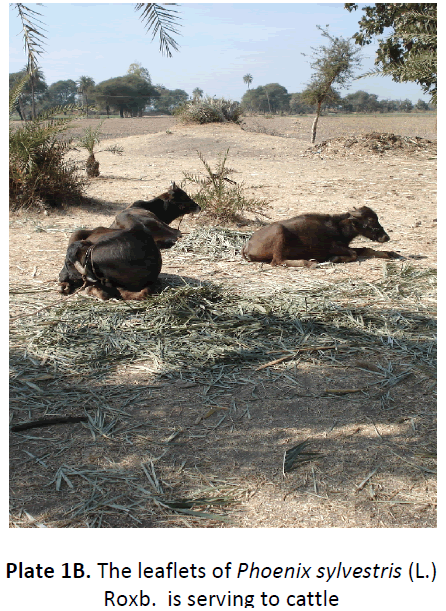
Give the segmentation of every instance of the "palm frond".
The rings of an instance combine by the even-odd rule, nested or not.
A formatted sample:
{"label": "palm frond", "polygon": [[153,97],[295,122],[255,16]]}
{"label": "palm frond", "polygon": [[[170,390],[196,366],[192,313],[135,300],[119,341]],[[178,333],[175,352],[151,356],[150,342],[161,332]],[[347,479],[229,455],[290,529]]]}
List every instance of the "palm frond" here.
{"label": "palm frond", "polygon": [[166,8],[160,4],[148,3],[137,3],[135,7],[136,11],[141,13],[140,18],[147,30],[153,32],[152,41],[158,33],[159,34],[160,44],[160,52],[167,55],[169,57],[173,57],[170,48],[178,51],[178,46],[171,34],[175,34],[179,35],[179,31],[176,29],[178,17],[174,14],[179,12],[175,10]]}
{"label": "palm frond", "polygon": [[13,113],[17,104],[21,94],[29,78],[29,74],[25,73],[21,79],[17,81],[11,90],[9,94],[9,116]]}
{"label": "palm frond", "polygon": [[16,3],[15,5],[22,24],[25,53],[27,54],[28,60],[27,70],[31,73],[37,68],[37,56],[42,54],[44,51],[43,47],[46,36],[43,34],[44,28],[40,25],[38,25],[43,23],[36,16],[41,14],[27,6],[21,3]]}

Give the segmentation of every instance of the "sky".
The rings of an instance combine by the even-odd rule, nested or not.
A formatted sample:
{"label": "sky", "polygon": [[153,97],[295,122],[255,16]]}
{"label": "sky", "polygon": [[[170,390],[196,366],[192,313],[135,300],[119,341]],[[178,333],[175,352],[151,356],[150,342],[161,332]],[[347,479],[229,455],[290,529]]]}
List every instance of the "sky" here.
{"label": "sky", "polygon": [[[182,3],[174,7],[181,19],[180,35],[175,37],[179,45],[179,52],[173,51],[173,57],[168,58],[160,54],[158,41],[146,32],[133,3],[64,3],[26,4],[40,13],[47,37],[40,63],[48,85],[59,80],[76,80],[82,75],[90,76],[98,83],[113,77],[125,75],[130,64],[137,61],[149,70],[153,85],[161,84],[170,89],[183,89],[190,95],[197,86],[210,96],[240,100],[247,88],[242,77],[249,72],[253,78],[251,88],[277,82],[291,93],[302,91],[311,78],[312,70],[308,62],[312,49],[326,43],[316,25],[327,27],[331,34],[348,38],[358,31],[358,22],[363,13],[360,9],[350,14],[341,3]],[[409,99],[414,103],[419,99],[430,100],[416,83],[399,84],[386,77],[369,77],[351,82],[348,88],[340,90],[341,96],[361,90],[378,95],[379,99]],[[26,64],[20,22],[13,5],[9,7],[10,33],[9,71],[17,72]],[[376,43],[363,48],[363,63],[357,75],[373,69]]]}

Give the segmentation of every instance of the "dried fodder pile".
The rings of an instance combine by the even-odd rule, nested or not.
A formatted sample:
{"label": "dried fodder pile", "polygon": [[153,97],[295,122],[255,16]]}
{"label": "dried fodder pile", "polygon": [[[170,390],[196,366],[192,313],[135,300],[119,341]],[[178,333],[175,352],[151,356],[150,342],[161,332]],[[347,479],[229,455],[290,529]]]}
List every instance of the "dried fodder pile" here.
{"label": "dried fodder pile", "polygon": [[240,255],[242,247],[251,236],[253,232],[242,232],[220,227],[207,227],[203,226],[182,237],[169,252],[188,253],[194,253],[199,255],[201,259],[214,260],[227,259],[231,259]]}
{"label": "dried fodder pile", "polygon": [[314,147],[308,148],[301,156],[323,155],[325,157],[346,157],[352,155],[358,156],[373,155],[405,155],[420,154],[424,156],[428,156],[436,155],[436,143],[424,138],[416,136],[412,137],[406,136],[402,136],[391,133],[383,133],[374,132],[357,136],[335,138],[324,141]]}
{"label": "dried fodder pile", "polygon": [[[37,315],[14,319],[11,331],[12,351],[22,351],[62,373],[86,375],[111,372],[117,364],[142,361],[150,363],[153,371],[163,375],[187,376],[187,372],[197,372],[214,366],[239,367],[265,363],[268,354],[279,351],[304,359],[341,360],[353,352],[377,351],[392,360],[396,354],[415,365],[422,363],[431,368],[435,341],[434,319],[431,313],[435,303],[434,270],[421,271],[407,264],[386,263],[384,279],[373,284],[357,280],[311,286],[297,293],[283,290],[267,297],[254,294],[244,295],[211,283],[194,286],[186,283],[181,287],[168,287],[159,295],[141,304],[129,302],[95,302],[81,294],[61,302]],[[20,308],[29,307],[38,296],[35,292],[20,296]]]}
{"label": "dried fodder pile", "polygon": [[[249,416],[249,405],[231,405],[218,412],[223,397],[252,385],[259,375],[288,376],[288,367],[306,363],[328,367],[356,368],[357,386],[345,388],[330,379],[319,392],[326,397],[373,402],[390,413],[398,399],[399,385],[409,378],[429,395],[435,393],[436,334],[435,311],[435,271],[419,269],[407,263],[384,263],[382,279],[373,283],[359,280],[328,283],[318,280],[297,292],[281,290],[267,297],[253,293],[247,295],[213,284],[167,287],[161,294],[143,303],[121,302],[97,302],[81,295],[66,299],[33,316],[14,319],[11,329],[11,425],[42,416],[85,415],[80,434],[68,436],[55,426],[38,433],[33,431],[14,432],[14,442],[20,449],[20,469],[12,467],[11,525],[18,527],[70,526],[91,527],[133,525],[138,526],[180,525],[187,519],[187,525],[218,524],[231,518],[231,512],[252,494],[240,480],[201,473],[174,448],[183,431],[173,419],[137,418],[138,409],[144,409],[150,394],[165,383],[197,384],[207,391],[199,398],[204,410],[198,421],[203,428],[192,432],[199,437]],[[411,468],[435,474],[434,418],[425,415],[430,434],[410,460]],[[36,291],[21,292],[18,285],[11,291],[11,302],[16,312],[30,313],[48,304],[48,294]],[[118,366],[126,364],[126,372],[142,370],[152,376],[150,385],[112,384]],[[308,453],[297,457],[295,447],[288,451],[283,469],[292,469],[296,461],[316,458],[311,446]],[[30,506],[53,507],[48,525],[41,513],[37,521],[29,511]],[[126,449],[116,462],[103,462],[110,446]],[[216,421],[208,422],[207,417],[216,413]],[[293,378],[298,392],[304,391]]]}

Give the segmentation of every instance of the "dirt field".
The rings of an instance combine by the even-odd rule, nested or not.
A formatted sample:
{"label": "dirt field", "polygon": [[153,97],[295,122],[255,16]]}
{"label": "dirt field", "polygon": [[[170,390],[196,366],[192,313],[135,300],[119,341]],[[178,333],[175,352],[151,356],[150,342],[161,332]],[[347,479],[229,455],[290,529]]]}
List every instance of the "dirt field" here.
{"label": "dirt field", "polygon": [[[435,371],[432,367],[435,327],[435,289],[431,281],[436,265],[436,157],[434,144],[417,141],[415,137],[436,141],[436,117],[423,115],[389,116],[370,117],[322,117],[315,150],[308,152],[311,117],[248,117],[242,125],[183,126],[170,117],[107,120],[103,125],[104,139],[122,146],[125,154],[98,153],[101,175],[87,186],[91,204],[44,215],[27,213],[10,216],[11,317],[29,314],[52,303],[54,307],[12,322],[11,367],[11,425],[48,416],[94,416],[96,424],[78,422],[11,433],[10,517],[12,527],[368,527],[436,527],[436,472]],[[149,199],[183,178],[183,172],[201,172],[198,150],[211,165],[228,149],[233,179],[246,185],[246,193],[269,201],[268,217],[277,221],[307,211],[334,213],[365,205],[372,206],[392,240],[387,247],[406,258],[390,266],[378,259],[335,265],[326,263],[313,270],[273,267],[245,262],[236,252],[214,257],[176,248],[163,252],[162,286],[219,287],[235,299],[283,298],[301,304],[301,314],[286,323],[305,326],[307,336],[296,336],[296,354],[290,355],[291,334],[272,341],[273,350],[251,351],[245,361],[194,367],[192,352],[179,368],[168,368],[160,354],[148,353],[141,358],[124,358],[88,375],[84,366],[92,357],[87,343],[78,344],[78,367],[53,366],[50,347],[45,358],[33,349],[36,330],[49,336],[59,324],[66,336],[83,324],[97,327],[102,312],[125,313],[124,335],[138,328],[141,305],[95,302],[81,293],[70,300],[79,306],[79,316],[71,322],[64,319],[65,300],[56,293],[69,235],[77,227],[109,226],[116,212],[137,199]],[[308,450],[323,455],[283,476],[284,452],[308,439]],[[392,133],[406,138],[376,151],[361,137],[371,132]],[[324,307],[352,317],[352,342],[345,327],[320,323]],[[210,222],[200,214],[181,221],[185,239]],[[251,233],[266,217],[252,218],[230,229]],[[413,334],[403,345],[393,330],[396,324]],[[379,335],[367,328],[367,316],[383,321]],[[356,339],[360,324],[364,345],[359,348]],[[275,311],[267,324],[281,324]],[[85,120],[74,129],[79,135]]]}

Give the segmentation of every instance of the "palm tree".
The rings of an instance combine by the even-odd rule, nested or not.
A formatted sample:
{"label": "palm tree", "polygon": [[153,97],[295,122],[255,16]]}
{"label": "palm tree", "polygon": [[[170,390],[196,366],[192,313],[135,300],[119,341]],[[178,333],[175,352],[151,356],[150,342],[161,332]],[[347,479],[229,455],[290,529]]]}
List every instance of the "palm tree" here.
{"label": "palm tree", "polygon": [[203,90],[197,87],[192,91],[194,101],[197,101],[203,97]]}
{"label": "palm tree", "polygon": [[82,107],[86,109],[87,117],[88,119],[88,91],[95,86],[95,81],[90,77],[84,75],[80,76],[77,82],[78,88],[78,92],[82,97]]}
{"label": "palm tree", "polygon": [[252,75],[248,73],[243,77],[243,81],[247,84],[249,91],[249,86],[251,83],[253,79]]}

